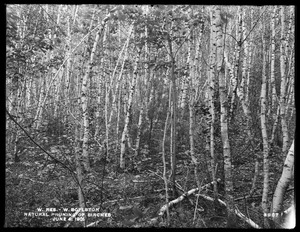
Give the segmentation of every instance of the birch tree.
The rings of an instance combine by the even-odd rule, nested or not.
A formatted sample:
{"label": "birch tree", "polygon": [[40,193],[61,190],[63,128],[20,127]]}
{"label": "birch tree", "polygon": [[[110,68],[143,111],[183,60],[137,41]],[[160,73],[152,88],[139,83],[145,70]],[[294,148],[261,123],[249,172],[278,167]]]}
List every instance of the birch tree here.
{"label": "birch tree", "polygon": [[[272,13],[271,26],[271,65],[271,80],[270,82],[271,86],[271,90],[269,90],[271,93],[271,102],[270,107],[271,109],[276,109],[275,107],[275,103],[277,95],[275,85],[275,24],[277,15],[276,13],[277,7],[275,6]],[[271,111],[274,112],[273,110]]]}
{"label": "birch tree", "polygon": [[216,50],[217,46],[216,39],[216,32],[218,29],[217,27],[219,18],[216,15],[216,8],[214,7],[213,6],[210,14],[211,22],[210,44],[209,70],[209,78],[210,82],[209,89],[209,93],[210,113],[211,117],[210,132],[210,144],[211,166],[212,178],[214,185],[213,183],[214,189],[214,195],[215,203],[217,200],[217,194],[218,194],[216,178],[216,166],[217,162],[214,149],[215,149],[214,142],[214,134],[215,112],[215,108],[214,104],[215,96],[215,78],[216,56]]}
{"label": "birch tree", "polygon": [[273,221],[274,219],[279,225],[281,219],[280,214],[283,210],[283,201],[286,190],[289,184],[292,180],[294,176],[294,141],[293,141],[285,160],[281,177],[278,182],[273,196],[273,200],[271,212],[276,214],[272,214],[274,215]]}
{"label": "birch tree", "polygon": [[282,130],[283,138],[282,154],[284,155],[287,151],[288,144],[289,140],[288,129],[285,112],[286,106],[286,80],[287,82],[286,73],[287,59],[286,55],[288,51],[286,50],[287,46],[286,44],[288,43],[286,38],[285,29],[285,13],[284,11],[285,7],[281,5],[280,9],[281,23],[281,34],[280,55],[280,68],[281,78],[280,99],[280,113]]}
{"label": "birch tree", "polygon": [[202,41],[203,30],[203,26],[201,24],[201,28],[199,34],[199,38],[198,43],[196,40],[196,48],[194,60],[191,64],[191,68],[189,76],[189,135],[190,151],[191,157],[194,167],[194,174],[198,188],[200,188],[201,183],[200,182],[200,178],[198,170],[199,163],[196,156],[195,151],[195,119],[194,121],[195,115],[195,105],[197,94],[197,87],[198,87],[196,83],[196,65],[200,63],[199,62],[200,45]]}
{"label": "birch tree", "polygon": [[176,138],[177,118],[177,95],[175,73],[174,75],[175,67],[175,60],[173,50],[172,42],[170,37],[168,34],[167,38],[169,57],[171,62],[170,77],[171,81],[172,79],[172,110],[171,131],[171,159],[171,172],[170,179],[172,183],[173,187],[173,194],[175,194],[176,188],[175,184],[176,176],[176,146],[177,146],[176,142]]}
{"label": "birch tree", "polygon": [[[147,100],[148,99],[146,99],[148,95],[150,84],[149,86],[150,81],[150,77],[149,62],[149,52],[150,50],[148,44],[148,29],[146,24],[145,27],[145,36],[144,34],[145,42],[145,58],[144,77],[143,79],[145,80],[143,84],[143,81],[140,86],[139,93],[140,91],[140,110],[138,122],[137,135],[135,147],[135,156],[138,156],[140,147],[141,135],[142,131],[141,131],[143,120],[144,115],[145,111],[145,107],[146,103],[143,102]],[[142,97],[143,93],[142,87],[143,85],[147,87],[145,97]],[[148,15],[149,7],[150,6],[146,6],[144,11],[146,16]]]}
{"label": "birch tree", "polygon": [[84,130],[83,134],[82,151],[82,155],[84,159],[83,163],[86,171],[90,172],[90,167],[88,151],[89,131],[89,127],[88,106],[88,98],[87,94],[88,90],[88,81],[91,70],[93,66],[94,58],[98,42],[107,22],[110,18],[112,13],[117,9],[113,8],[109,13],[102,21],[99,29],[97,32],[95,40],[92,48],[88,65],[84,76],[82,81],[81,98],[82,115],[83,121],[83,130]]}
{"label": "birch tree", "polygon": [[235,215],[233,192],[232,166],[231,163],[231,154],[228,133],[228,121],[227,106],[228,104],[226,91],[225,86],[225,74],[223,58],[224,48],[224,40],[222,31],[222,27],[224,23],[222,20],[220,15],[221,13],[220,7],[215,7],[215,22],[214,20],[216,31],[216,41],[217,45],[216,52],[216,72],[218,77],[219,85],[219,91],[221,110],[220,122],[221,124],[221,134],[223,145],[224,166],[225,180],[225,186],[227,209],[227,227],[234,227],[236,222]]}
{"label": "birch tree", "polygon": [[233,85],[232,90],[232,92],[233,90],[231,99],[229,115],[230,119],[232,119],[234,115],[235,99],[237,94],[238,83],[238,79],[240,63],[240,56],[242,44],[242,34],[243,14],[243,10],[239,5],[238,8],[238,15],[236,23],[237,36],[235,40],[234,62],[232,81],[232,85]]}
{"label": "birch tree", "polygon": [[128,142],[128,129],[130,117],[131,117],[132,109],[133,96],[136,88],[136,80],[138,76],[138,67],[141,49],[142,48],[136,48],[138,49],[136,57],[134,64],[133,76],[132,78],[131,85],[128,98],[128,102],[126,112],[124,129],[123,130],[121,140],[120,162],[120,167],[121,169],[125,169],[125,158],[126,142]]}
{"label": "birch tree", "polygon": [[[263,182],[263,187],[262,204],[262,208],[264,213],[268,213],[268,204],[269,182],[269,147],[267,134],[266,121],[266,60],[265,43],[265,39],[264,35],[265,31],[263,28],[262,35],[262,45],[263,59],[262,66],[263,64],[262,71],[262,75],[261,96],[261,113],[260,117],[261,121],[261,130],[263,141],[263,177],[264,175]],[[264,222],[266,227],[268,226],[268,220],[266,217]]]}
{"label": "birch tree", "polygon": [[[243,41],[244,49],[244,55],[242,63],[242,79],[240,85],[238,85],[237,90],[237,95],[241,103],[244,114],[246,118],[246,129],[250,145],[251,145],[252,151],[254,151],[255,146],[254,142],[254,138],[253,131],[251,127],[252,118],[251,115],[249,98],[247,89],[249,86],[249,77],[250,69],[251,61],[250,63],[251,55],[251,49],[249,49],[249,44],[247,39],[249,35],[248,33],[252,33],[247,31],[246,26],[245,20],[242,21],[242,26],[243,32],[241,36],[240,40]],[[253,192],[255,187],[255,185],[257,179],[259,163],[258,159],[258,155],[256,153],[255,158],[255,170],[252,185],[252,187],[250,191],[250,196]],[[233,77],[232,66],[229,62],[227,57],[226,56],[226,61],[228,66],[229,66],[230,73]],[[243,17],[245,18],[246,13],[243,11],[244,12]]]}

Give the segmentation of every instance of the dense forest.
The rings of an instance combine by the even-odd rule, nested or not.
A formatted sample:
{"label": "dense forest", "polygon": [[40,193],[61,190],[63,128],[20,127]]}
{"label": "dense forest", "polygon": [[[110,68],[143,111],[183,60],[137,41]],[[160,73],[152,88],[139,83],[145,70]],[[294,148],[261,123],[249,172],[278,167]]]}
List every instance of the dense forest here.
{"label": "dense forest", "polygon": [[5,227],[174,227],[209,228],[292,228],[295,224],[294,173],[295,97],[294,79],[295,73],[295,6],[287,6],[130,5],[6,5],[6,136]]}

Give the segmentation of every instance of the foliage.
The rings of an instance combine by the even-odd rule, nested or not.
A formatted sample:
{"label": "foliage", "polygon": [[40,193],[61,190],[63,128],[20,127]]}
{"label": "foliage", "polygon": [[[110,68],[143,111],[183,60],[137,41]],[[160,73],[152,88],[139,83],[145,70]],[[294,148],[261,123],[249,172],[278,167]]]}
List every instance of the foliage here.
{"label": "foliage", "polygon": [[[211,181],[210,153],[208,148],[210,132],[210,112],[205,95],[209,90],[209,60],[211,33],[210,6],[170,5],[114,5],[7,5],[6,30],[6,87],[7,111],[13,118],[7,117],[6,134],[6,227],[60,227],[67,224],[36,217],[26,218],[23,213],[35,210],[39,207],[78,207],[80,202],[78,195],[78,165],[85,162],[82,156],[83,132],[86,128],[89,133],[88,149],[91,172],[83,171],[81,185],[87,207],[101,207],[102,212],[112,212],[112,218],[102,218],[99,227],[148,227],[153,226],[150,222],[165,202],[165,191],[163,182],[162,149],[163,130],[169,105],[170,70],[172,66],[169,55],[168,39],[171,43],[175,60],[174,71],[177,89],[178,105],[183,94],[184,85],[192,73],[191,61],[195,61],[196,68],[193,86],[188,85],[187,101],[194,97],[194,139],[199,179],[205,184]],[[243,201],[237,200],[236,204],[244,214],[260,224],[262,216],[260,206],[262,190],[263,172],[259,172],[256,188],[253,197],[246,198],[252,186],[255,157],[259,157],[261,171],[262,166],[260,98],[262,69],[265,64],[269,79],[270,60],[263,65],[262,40],[269,41],[271,30],[270,25],[272,7],[244,6],[244,22],[246,31],[251,33],[253,55],[250,65],[249,81],[242,91],[248,92],[251,121],[247,124],[240,97],[236,99],[233,119],[229,121],[229,139],[232,157],[234,190],[233,196],[237,199],[243,197]],[[194,195],[170,209],[171,227],[226,227],[226,210],[222,206],[216,212],[212,203]],[[194,164],[191,159],[189,126],[190,122],[188,107],[182,108],[178,108],[178,121],[176,130],[177,172],[176,181],[186,191],[196,187],[197,183],[194,174]],[[233,66],[240,67],[236,80],[240,86],[242,79],[242,60],[247,56],[243,44],[239,62],[235,60],[238,6],[222,6],[222,18],[227,25],[225,50]],[[216,117],[214,126],[215,152],[217,159],[217,177],[222,179],[219,185],[219,198],[224,199],[224,162],[220,122],[220,106],[219,85],[216,81],[213,99]],[[270,161],[270,192],[275,189],[283,165],[282,136],[281,122],[277,125]],[[120,139],[125,123],[126,113],[129,107],[132,109],[126,143],[126,170],[119,169]],[[289,90],[287,117],[290,141],[294,138],[295,118],[293,90]],[[280,94],[280,38],[277,32],[275,59],[276,91]],[[167,138],[165,143],[168,173],[171,165],[171,125],[167,124]],[[293,46],[287,52],[287,72],[289,84],[293,83]],[[132,107],[128,105],[128,96],[133,87],[132,80],[137,63],[137,86],[134,90]],[[225,76],[228,102],[233,98],[232,80],[229,74]],[[82,94],[82,81],[92,56],[91,70],[88,77],[86,94]],[[267,116],[267,129],[270,136],[275,122],[273,108]],[[88,126],[83,122],[84,106],[83,97],[87,97]],[[247,133],[250,126],[253,133],[254,149]],[[164,215],[156,226],[168,226]],[[141,127],[138,127],[142,105],[144,109]],[[94,55],[92,49],[97,35],[99,39]],[[212,189],[208,188],[200,192],[212,196]],[[244,222],[238,221],[237,227],[248,228]],[[288,39],[290,45],[294,42],[293,31]],[[270,107],[271,90],[268,89],[268,107]],[[141,141],[139,147],[134,146],[139,135]],[[279,20],[275,28],[280,32],[281,24]],[[70,226],[82,226],[81,222],[75,222]],[[90,217],[86,221],[91,224],[95,218]],[[140,55],[139,60],[135,61],[138,51]],[[195,54],[199,45],[199,57]],[[287,16],[292,13],[286,8]],[[132,25],[132,35],[128,37]]]}

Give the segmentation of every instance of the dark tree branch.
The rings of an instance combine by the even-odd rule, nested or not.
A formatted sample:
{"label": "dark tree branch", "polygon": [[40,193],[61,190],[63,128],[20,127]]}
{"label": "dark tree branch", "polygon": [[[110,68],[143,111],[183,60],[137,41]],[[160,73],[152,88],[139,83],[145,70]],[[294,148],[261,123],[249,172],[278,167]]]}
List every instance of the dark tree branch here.
{"label": "dark tree branch", "polygon": [[53,160],[57,163],[59,164],[68,170],[73,178],[80,188],[82,192],[84,200],[84,203],[86,207],[85,195],[84,197],[84,195],[82,187],[74,172],[72,171],[70,167],[69,167],[65,164],[59,160],[57,159],[52,155],[48,152],[32,138],[29,134],[14,118],[8,111],[6,108],[6,112],[10,119],[20,128],[31,141],[33,143],[39,148]]}

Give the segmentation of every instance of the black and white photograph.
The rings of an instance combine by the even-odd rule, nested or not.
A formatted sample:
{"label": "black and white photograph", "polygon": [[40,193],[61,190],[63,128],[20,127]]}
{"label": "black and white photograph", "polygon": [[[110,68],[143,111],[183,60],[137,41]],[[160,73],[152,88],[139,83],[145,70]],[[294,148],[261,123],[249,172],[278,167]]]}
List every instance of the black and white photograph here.
{"label": "black and white photograph", "polygon": [[186,228],[291,229],[296,227],[296,210],[294,176],[294,143],[296,128],[295,87],[295,5],[199,5],[103,4],[5,4],[6,15],[5,142],[5,215],[3,223],[4,228],[29,227],[78,228]]}

